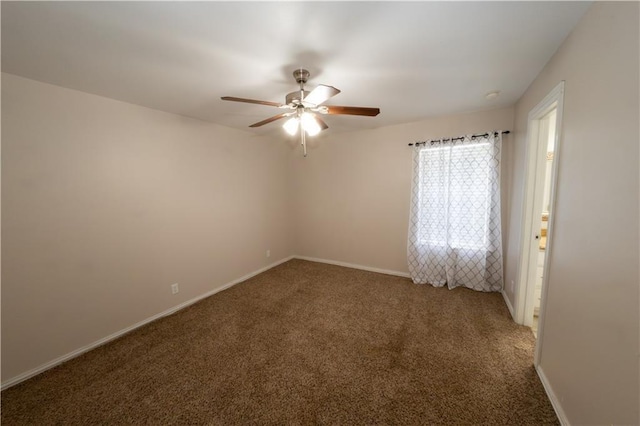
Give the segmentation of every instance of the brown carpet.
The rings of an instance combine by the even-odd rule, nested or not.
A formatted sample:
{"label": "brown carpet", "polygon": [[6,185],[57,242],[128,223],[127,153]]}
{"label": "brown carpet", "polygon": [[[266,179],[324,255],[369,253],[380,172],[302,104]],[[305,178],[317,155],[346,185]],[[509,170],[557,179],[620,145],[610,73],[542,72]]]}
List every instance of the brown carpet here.
{"label": "brown carpet", "polygon": [[500,294],[417,285],[407,279],[294,259],[173,315],[155,322],[1,393],[2,425],[85,424],[397,424],[559,424],[532,365],[534,339],[530,329],[513,324]]}

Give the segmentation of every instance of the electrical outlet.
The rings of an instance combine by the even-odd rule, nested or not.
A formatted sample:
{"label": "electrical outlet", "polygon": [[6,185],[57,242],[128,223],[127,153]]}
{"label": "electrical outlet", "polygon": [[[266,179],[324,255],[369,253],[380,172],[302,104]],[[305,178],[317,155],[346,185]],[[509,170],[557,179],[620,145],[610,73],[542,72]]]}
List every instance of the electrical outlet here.
{"label": "electrical outlet", "polygon": [[270,250],[266,250],[266,257],[269,258],[271,253],[270,254]]}
{"label": "electrical outlet", "polygon": [[174,295],[178,293],[179,291],[179,284],[177,283],[175,283],[171,285],[171,290]]}

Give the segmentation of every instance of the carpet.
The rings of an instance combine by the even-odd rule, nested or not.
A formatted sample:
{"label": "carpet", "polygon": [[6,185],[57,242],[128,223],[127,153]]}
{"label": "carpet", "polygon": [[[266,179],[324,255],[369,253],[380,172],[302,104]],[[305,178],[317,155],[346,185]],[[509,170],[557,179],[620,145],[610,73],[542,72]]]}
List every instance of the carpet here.
{"label": "carpet", "polygon": [[519,425],[559,424],[532,364],[534,339],[530,329],[513,323],[500,293],[483,293],[461,288],[451,290],[412,283],[409,279],[302,260],[291,260],[170,316],[158,320],[1,393],[1,420],[3,425],[88,424],[274,424],[454,424]]}

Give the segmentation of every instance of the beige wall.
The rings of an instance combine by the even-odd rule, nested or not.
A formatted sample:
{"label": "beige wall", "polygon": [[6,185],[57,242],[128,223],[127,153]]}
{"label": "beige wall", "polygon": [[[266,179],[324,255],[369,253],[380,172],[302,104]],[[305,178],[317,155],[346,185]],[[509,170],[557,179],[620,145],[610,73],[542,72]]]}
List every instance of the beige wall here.
{"label": "beige wall", "polygon": [[[548,296],[540,365],[570,422],[574,424],[639,424],[638,414],[639,256],[639,86],[639,3],[595,3],[516,105],[516,117],[513,159],[511,163],[514,194],[510,216],[509,251],[507,258],[507,280],[515,279],[520,242],[518,230],[520,226],[528,112],[561,81],[565,80],[564,114],[559,152],[559,170],[554,232],[550,258]],[[508,295],[514,300],[513,290]]]}
{"label": "beige wall", "polygon": [[[4,74],[2,80],[2,376],[3,382],[170,308],[212,290],[292,254],[289,236],[286,178],[289,147],[285,144],[212,124]],[[169,285],[178,282],[181,293],[172,296]],[[265,250],[271,249],[271,259],[266,259]]]}
{"label": "beige wall", "polygon": [[[337,135],[314,140],[305,159],[298,150],[291,154],[295,223],[295,254],[401,272],[408,272],[406,255],[412,164],[412,150],[407,143],[433,138],[483,132],[494,129],[509,130],[513,127],[513,108],[507,108],[453,116],[435,118],[419,122]],[[510,137],[505,135],[503,161],[508,161]],[[508,185],[503,185],[503,194],[506,199]],[[503,182],[508,183],[508,175],[504,174]],[[354,116],[353,120],[367,120]]]}

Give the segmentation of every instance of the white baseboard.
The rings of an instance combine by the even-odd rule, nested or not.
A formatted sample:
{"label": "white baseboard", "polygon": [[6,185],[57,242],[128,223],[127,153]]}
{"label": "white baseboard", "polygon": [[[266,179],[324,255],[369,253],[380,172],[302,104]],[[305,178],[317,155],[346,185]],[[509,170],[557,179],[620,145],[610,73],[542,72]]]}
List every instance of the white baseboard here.
{"label": "white baseboard", "polygon": [[502,294],[508,309],[511,315],[513,320],[516,321],[515,312],[515,311],[504,289],[501,292]]}
{"label": "white baseboard", "polygon": [[409,273],[396,271],[377,268],[361,265],[331,260],[310,257],[297,255],[294,255],[293,258],[315,262],[323,263],[346,267],[384,274],[403,277],[410,278]]}
{"label": "white baseboard", "polygon": [[225,284],[220,287],[203,294],[139,322],[71,352],[5,381],[1,384],[0,389],[3,390],[35,376],[60,364],[83,354],[136,329],[152,322],[158,319],[175,313],[180,310],[201,300],[249,279],[278,265],[291,260],[295,256],[289,256]]}
{"label": "white baseboard", "polygon": [[541,381],[549,399],[560,422],[562,426],[571,426],[562,407],[559,400],[553,391],[543,371],[539,364],[535,367],[538,375]]}

